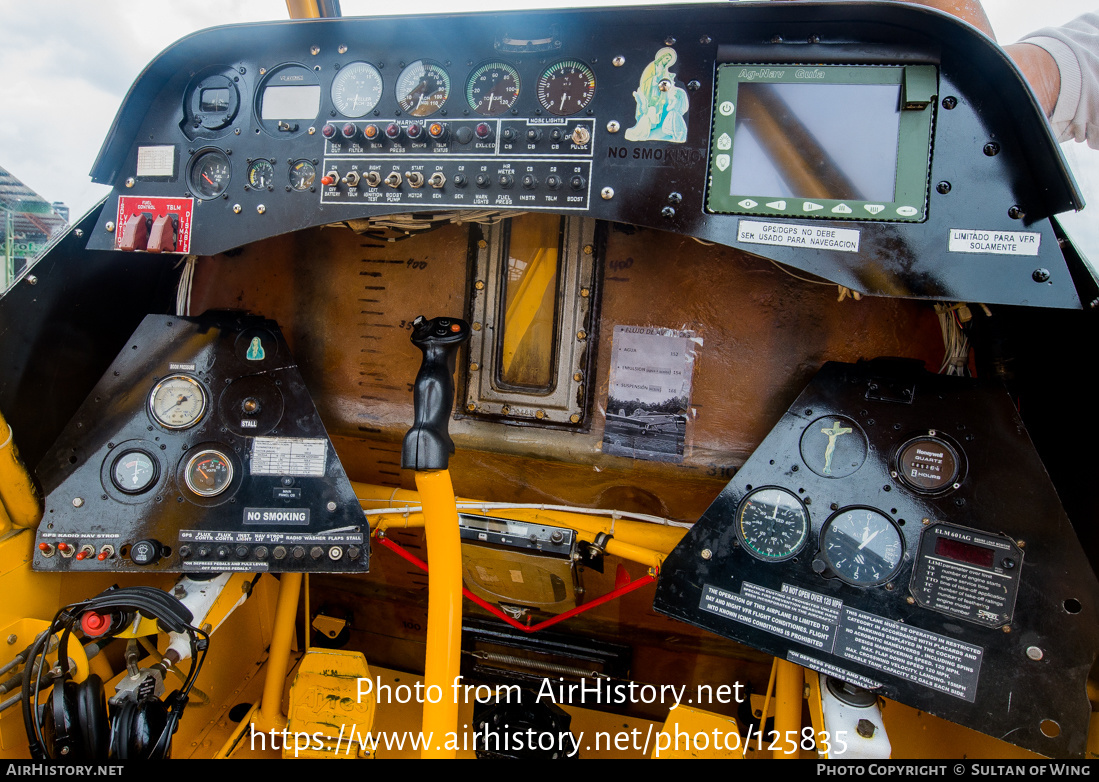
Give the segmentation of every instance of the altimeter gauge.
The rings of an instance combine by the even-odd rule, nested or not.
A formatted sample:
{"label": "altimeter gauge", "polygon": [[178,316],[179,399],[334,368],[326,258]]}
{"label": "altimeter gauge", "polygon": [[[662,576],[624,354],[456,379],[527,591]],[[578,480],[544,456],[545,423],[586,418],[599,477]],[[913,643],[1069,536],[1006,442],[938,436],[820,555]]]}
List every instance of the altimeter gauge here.
{"label": "altimeter gauge", "polygon": [[813,568],[819,572],[829,570],[842,581],[857,586],[872,586],[888,582],[900,568],[904,555],[904,542],[899,528],[893,520],[881,511],[868,507],[849,507],[837,511],[826,523],[821,533],[820,550]]}
{"label": "altimeter gauge", "polygon": [[765,561],[778,562],[792,558],[801,550],[808,538],[810,526],[808,511],[798,497],[788,490],[778,487],[763,487],[750,492],[740,503],[736,512],[735,530],[739,541],[752,556]]}
{"label": "altimeter gauge", "polygon": [[207,407],[207,397],[205,389],[198,381],[187,375],[177,374],[168,376],[156,384],[149,396],[148,406],[150,414],[157,423],[168,429],[185,429],[193,426],[201,420]]}

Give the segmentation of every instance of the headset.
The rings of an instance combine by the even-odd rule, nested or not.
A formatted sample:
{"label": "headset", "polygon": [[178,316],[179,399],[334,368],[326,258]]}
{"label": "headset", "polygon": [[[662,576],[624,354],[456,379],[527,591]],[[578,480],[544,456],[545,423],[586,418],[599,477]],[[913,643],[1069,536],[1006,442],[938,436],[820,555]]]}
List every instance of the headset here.
{"label": "headset", "polygon": [[[32,758],[75,761],[161,759],[169,757],[172,738],[205,659],[209,638],[207,633],[191,625],[193,614],[175,597],[157,588],[139,586],[122,588],[114,587],[86,601],[65,606],[55,615],[48,630],[37,638],[26,661],[22,687],[22,710]],[[157,621],[160,630],[188,634],[192,662],[183,685],[162,700],[139,687],[134,697],[127,697],[108,711],[103,682],[99,676],[91,673],[82,683],[73,681],[67,652],[70,637],[78,628],[84,636],[102,639],[122,631],[131,625],[135,613]],[[49,640],[59,632],[57,668],[49,674],[54,688],[46,701],[39,704]]]}

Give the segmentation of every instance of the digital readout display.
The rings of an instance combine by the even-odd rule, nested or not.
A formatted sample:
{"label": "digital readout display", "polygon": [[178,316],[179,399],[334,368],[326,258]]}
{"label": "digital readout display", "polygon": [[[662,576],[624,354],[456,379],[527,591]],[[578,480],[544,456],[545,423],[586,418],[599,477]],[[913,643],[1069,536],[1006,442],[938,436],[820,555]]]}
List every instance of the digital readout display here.
{"label": "digital readout display", "polygon": [[738,91],[738,106],[732,150],[732,170],[730,194],[762,194],[778,197],[892,202],[895,194],[900,118],[900,84],[740,83]]}
{"label": "digital readout display", "polygon": [[939,537],[936,542],[934,551],[935,555],[963,563],[989,568],[993,566],[995,555],[994,550],[943,537]]}
{"label": "digital readout display", "polygon": [[317,85],[298,85],[296,86],[270,86],[264,90],[261,103],[261,120],[313,119],[319,114],[321,95],[321,87]]}

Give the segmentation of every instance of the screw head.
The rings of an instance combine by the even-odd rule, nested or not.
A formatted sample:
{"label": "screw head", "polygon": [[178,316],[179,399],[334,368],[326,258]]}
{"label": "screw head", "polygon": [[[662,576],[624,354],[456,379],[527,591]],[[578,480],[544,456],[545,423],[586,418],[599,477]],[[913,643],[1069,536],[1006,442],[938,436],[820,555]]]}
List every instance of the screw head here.
{"label": "screw head", "polygon": [[83,507],[85,500],[81,497],[74,497],[72,501],[73,507],[78,508]]}
{"label": "screw head", "polygon": [[620,67],[625,64],[625,58],[620,55],[613,58],[612,63],[615,67]]}
{"label": "screw head", "polygon": [[233,205],[232,210],[234,214],[240,214],[242,210],[242,206],[238,203]]}
{"label": "screw head", "polygon": [[614,196],[614,190],[609,187],[604,187],[601,191],[601,197],[605,200],[611,200]]}
{"label": "screw head", "polygon": [[957,105],[957,99],[952,96],[948,96],[942,99],[942,104],[943,108],[947,110],[953,110]]}
{"label": "screw head", "polygon": [[113,221],[109,221],[104,225],[106,232],[113,232],[115,229],[115,224]]}
{"label": "screw head", "polygon": [[712,551],[709,549],[703,549],[701,552],[702,559],[707,560],[711,559],[712,555]]}
{"label": "screw head", "polygon": [[1042,660],[1044,655],[1043,650],[1035,646],[1029,646],[1026,650],[1026,655],[1030,660],[1037,661]]}
{"label": "screw head", "polygon": [[1032,273],[1032,278],[1035,282],[1042,283],[1049,281],[1051,275],[1048,269],[1042,268],[1037,268]]}
{"label": "screw head", "polygon": [[946,194],[950,192],[952,188],[951,183],[947,181],[940,181],[936,186],[936,190],[941,194]]}
{"label": "screw head", "polygon": [[983,151],[986,156],[992,157],[997,155],[1000,151],[1000,145],[996,142],[988,142],[983,146]]}

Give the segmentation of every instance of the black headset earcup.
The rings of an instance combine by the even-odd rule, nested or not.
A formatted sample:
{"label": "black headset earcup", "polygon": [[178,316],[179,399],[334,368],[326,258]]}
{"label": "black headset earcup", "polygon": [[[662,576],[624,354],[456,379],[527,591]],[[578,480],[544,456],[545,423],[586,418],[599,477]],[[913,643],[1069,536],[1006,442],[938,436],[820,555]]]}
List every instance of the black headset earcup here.
{"label": "black headset earcup", "polygon": [[120,760],[151,759],[161,759],[166,756],[170,741],[161,741],[168,722],[168,709],[160,699],[149,697],[138,703],[127,701],[116,710],[111,721],[111,744],[113,757]]}
{"label": "black headset earcup", "polygon": [[55,684],[48,702],[43,710],[42,734],[47,756],[55,759],[61,757],[78,759],[82,750],[82,740],[77,726],[76,693],[77,684],[66,676]]}
{"label": "black headset earcup", "polygon": [[108,755],[110,728],[102,679],[96,674],[92,674],[76,688],[76,706],[79,729],[82,737],[84,754],[82,759],[93,760],[106,760]]}

